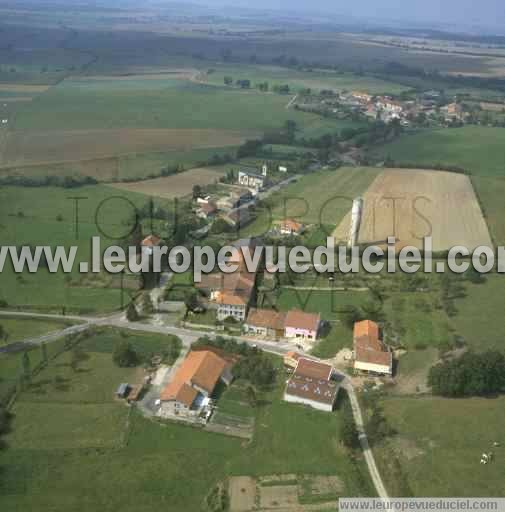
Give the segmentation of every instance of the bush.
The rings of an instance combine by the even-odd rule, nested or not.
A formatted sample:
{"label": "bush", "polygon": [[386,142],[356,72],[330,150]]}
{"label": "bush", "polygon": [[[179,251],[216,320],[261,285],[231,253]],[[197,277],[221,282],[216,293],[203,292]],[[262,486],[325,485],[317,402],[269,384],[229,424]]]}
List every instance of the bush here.
{"label": "bush", "polygon": [[459,358],[442,362],[431,368],[428,379],[428,383],[432,388],[434,394],[448,397],[481,396],[502,392],[505,388],[505,357],[502,353],[495,351],[487,351],[480,354],[468,351]]}
{"label": "bush", "polygon": [[117,344],[113,352],[113,360],[116,365],[120,367],[132,367],[136,366],[139,362],[139,357],[137,353],[128,341],[124,340]]}

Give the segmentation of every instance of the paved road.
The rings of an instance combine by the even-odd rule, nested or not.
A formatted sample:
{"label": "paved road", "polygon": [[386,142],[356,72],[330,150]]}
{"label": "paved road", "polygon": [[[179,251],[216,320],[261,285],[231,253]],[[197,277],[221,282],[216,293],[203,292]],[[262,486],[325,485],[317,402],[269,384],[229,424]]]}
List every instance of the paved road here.
{"label": "paved road", "polygon": [[[3,347],[0,352],[8,352],[10,347],[21,344],[37,344],[54,341],[63,335],[82,331],[94,325],[110,326],[137,331],[165,334],[172,334],[179,337],[183,345],[186,349],[200,337],[207,336],[211,338],[218,336],[237,339],[256,345],[264,351],[282,356],[294,348],[293,343],[283,342],[273,342],[243,337],[229,336],[219,333],[186,329],[174,326],[158,325],[136,322],[129,322],[122,313],[106,317],[84,317],[22,312],[0,311],[0,315],[75,320],[83,323],[52,333]],[[359,402],[353,384],[346,374],[338,372],[338,376],[342,379],[341,384],[348,394],[360,442],[370,475],[379,497],[385,499],[389,497],[376,464],[365,430],[365,426]],[[145,404],[146,409],[150,409],[152,405],[148,399]],[[319,359],[310,356],[314,361]],[[184,355],[187,350],[181,351]]]}

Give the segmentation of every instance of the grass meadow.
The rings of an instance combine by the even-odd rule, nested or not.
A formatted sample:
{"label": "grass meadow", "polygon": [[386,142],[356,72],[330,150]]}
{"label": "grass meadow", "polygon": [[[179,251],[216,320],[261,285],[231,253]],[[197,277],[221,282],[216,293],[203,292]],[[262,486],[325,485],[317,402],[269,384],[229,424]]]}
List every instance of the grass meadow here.
{"label": "grass meadow", "polygon": [[443,129],[421,132],[411,135],[406,135],[375,150],[375,155],[383,158],[390,157],[399,163],[412,165],[433,166],[440,164],[447,166],[457,166],[466,170],[475,176],[505,177],[505,153],[503,149],[503,129],[477,126],[467,126],[462,128],[452,129]]}
{"label": "grass meadow", "polygon": [[[502,427],[505,420],[505,398],[446,399],[433,397],[425,398],[406,398],[386,398],[382,403],[389,424],[397,431],[396,435],[374,449],[380,468],[383,472],[390,495],[483,497],[504,496],[505,484],[503,477],[505,466]],[[480,465],[481,453],[494,451],[494,460],[487,465]],[[492,447],[495,441],[501,442],[501,447]]]}
{"label": "grass meadow", "polygon": [[[118,239],[127,235],[132,228],[130,221],[135,208],[145,205],[148,197],[134,193],[120,192],[106,186],[86,186],[76,190],[50,187],[38,188],[14,187],[1,187],[0,192],[0,231],[3,245],[60,246],[68,247],[75,245],[78,249],[75,262],[90,261],[91,247],[91,237],[100,235],[102,247],[117,245]],[[68,311],[92,312],[97,311],[102,313],[117,310],[121,304],[120,277],[103,273],[95,275],[79,274],[76,263],[72,274],[65,275],[62,271],[52,274],[45,268],[41,268],[35,273],[25,272],[17,274],[8,261],[0,277],[0,297],[13,306],[59,311],[64,307]],[[78,221],[76,229],[76,197],[81,198],[78,202]],[[168,203],[162,203],[170,210]],[[125,284],[130,282],[127,276]]]}

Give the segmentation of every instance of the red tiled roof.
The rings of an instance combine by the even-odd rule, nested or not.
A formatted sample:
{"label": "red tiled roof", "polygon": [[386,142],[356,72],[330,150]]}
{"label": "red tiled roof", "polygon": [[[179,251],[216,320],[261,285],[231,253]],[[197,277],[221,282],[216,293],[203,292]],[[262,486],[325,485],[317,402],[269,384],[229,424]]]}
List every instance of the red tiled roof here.
{"label": "red tiled roof", "polygon": [[147,247],[151,247],[159,245],[161,241],[161,240],[157,235],[151,234],[144,238],[144,239],[141,243],[142,246]]}
{"label": "red tiled roof", "polygon": [[332,374],[333,370],[332,366],[305,358],[303,357],[299,357],[297,366],[295,370],[295,374],[306,377],[319,380],[329,380]]}
{"label": "red tiled roof", "polygon": [[377,323],[369,320],[358,322],[354,324],[354,344],[355,360],[359,362],[379,365],[388,367],[390,372],[392,368],[392,354],[384,343],[379,339],[379,327]]}
{"label": "red tiled roof", "polygon": [[212,393],[224,370],[230,363],[212,352],[208,351],[192,351],[188,355],[176,373],[172,380],[163,390],[160,396],[162,401],[176,400],[186,404],[188,407],[192,404],[198,393],[192,386],[197,386],[203,389],[208,393]]}
{"label": "red tiled roof", "polygon": [[246,323],[250,325],[278,330],[284,330],[285,313],[273,310],[263,309],[258,309],[252,308],[249,312]]}
{"label": "red tiled roof", "polygon": [[308,313],[298,310],[290,310],[286,315],[285,326],[298,329],[304,329],[314,331],[318,331],[319,324],[321,319],[320,314],[316,314]]}
{"label": "red tiled roof", "polygon": [[322,379],[319,380],[297,374],[296,371],[289,380],[286,389],[286,394],[306,399],[325,404],[330,404],[331,406],[335,402],[338,391],[338,384],[335,382]]}

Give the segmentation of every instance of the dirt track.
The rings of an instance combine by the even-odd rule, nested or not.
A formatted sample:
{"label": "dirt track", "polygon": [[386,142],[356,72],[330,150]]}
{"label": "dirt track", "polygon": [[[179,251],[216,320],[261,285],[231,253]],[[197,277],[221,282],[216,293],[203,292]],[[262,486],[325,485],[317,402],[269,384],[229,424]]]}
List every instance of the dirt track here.
{"label": "dirt track", "polygon": [[[461,174],[438,171],[392,169],[383,171],[374,181],[364,195],[364,207],[358,241],[361,244],[384,244],[388,236],[396,236],[398,247],[410,245],[422,248],[422,237],[431,235],[433,239],[433,251],[444,251],[455,245],[462,245],[471,250],[480,245],[492,246],[492,241],[469,177]],[[350,212],[335,230],[334,235],[338,241],[347,241],[350,219]]]}

